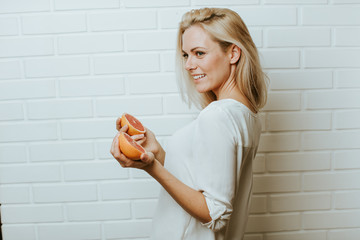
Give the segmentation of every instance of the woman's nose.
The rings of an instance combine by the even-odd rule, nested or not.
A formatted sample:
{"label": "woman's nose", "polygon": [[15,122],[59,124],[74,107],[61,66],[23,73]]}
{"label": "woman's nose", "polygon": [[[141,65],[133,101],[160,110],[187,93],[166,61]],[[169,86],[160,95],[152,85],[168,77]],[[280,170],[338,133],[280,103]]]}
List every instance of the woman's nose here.
{"label": "woman's nose", "polygon": [[196,65],[193,60],[191,56],[189,56],[186,61],[185,65],[185,69],[188,71],[196,69]]}

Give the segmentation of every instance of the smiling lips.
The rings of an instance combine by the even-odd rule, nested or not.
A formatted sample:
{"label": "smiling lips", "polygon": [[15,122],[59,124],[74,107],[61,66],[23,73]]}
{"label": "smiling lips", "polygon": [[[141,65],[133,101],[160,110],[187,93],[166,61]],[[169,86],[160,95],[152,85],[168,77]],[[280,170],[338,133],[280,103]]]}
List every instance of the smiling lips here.
{"label": "smiling lips", "polygon": [[206,76],[204,75],[206,74],[202,74],[198,75],[195,75],[193,76],[194,80],[198,80]]}

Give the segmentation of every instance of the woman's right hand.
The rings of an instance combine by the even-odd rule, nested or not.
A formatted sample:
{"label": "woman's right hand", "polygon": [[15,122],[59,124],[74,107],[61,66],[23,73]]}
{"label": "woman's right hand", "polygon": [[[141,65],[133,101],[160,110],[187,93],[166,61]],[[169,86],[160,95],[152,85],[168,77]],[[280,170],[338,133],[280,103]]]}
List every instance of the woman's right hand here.
{"label": "woman's right hand", "polygon": [[[166,154],[160,143],[157,140],[155,135],[152,131],[145,127],[146,131],[144,135],[145,136],[135,135],[131,137],[136,141],[136,142],[144,147],[147,152],[152,152],[157,160],[163,165],[164,165],[165,155]],[[121,118],[118,118],[116,122],[116,128],[119,132],[121,128],[120,123]]]}

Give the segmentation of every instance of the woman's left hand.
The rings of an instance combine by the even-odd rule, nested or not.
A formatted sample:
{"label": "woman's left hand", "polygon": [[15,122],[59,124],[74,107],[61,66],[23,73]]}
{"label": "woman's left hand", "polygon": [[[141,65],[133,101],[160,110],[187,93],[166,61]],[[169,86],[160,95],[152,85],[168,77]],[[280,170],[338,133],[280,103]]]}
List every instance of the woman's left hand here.
{"label": "woman's left hand", "polygon": [[[119,140],[118,140],[120,132],[126,132],[128,127],[126,124],[125,126],[120,129],[119,128],[119,133],[114,137],[111,148],[110,152],[113,156],[120,164],[121,166],[125,168],[129,167],[132,168],[143,169],[147,168],[153,164],[155,160],[154,154],[151,152],[147,152],[142,154],[140,160],[132,160],[126,157],[121,151],[119,147]],[[138,139],[133,139],[136,140]]]}

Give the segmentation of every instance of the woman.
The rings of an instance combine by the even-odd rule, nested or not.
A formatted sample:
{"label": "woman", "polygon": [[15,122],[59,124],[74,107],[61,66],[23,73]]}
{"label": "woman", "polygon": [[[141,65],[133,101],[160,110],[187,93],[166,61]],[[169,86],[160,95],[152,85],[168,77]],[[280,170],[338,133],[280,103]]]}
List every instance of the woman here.
{"label": "woman", "polygon": [[[261,69],[256,48],[245,25],[238,14],[228,9],[205,8],[188,12],[183,16],[178,33],[177,54],[177,74],[183,98],[190,104],[196,104],[203,109],[196,119],[188,125],[174,133],[165,152],[148,128],[145,136],[139,135],[133,138],[144,146],[147,152],[141,156],[141,161],[130,161],[119,151],[117,135],[114,139],[111,152],[123,167],[131,167],[143,169],[147,172],[163,186],[153,221],[152,239],[161,240],[191,239],[198,240],[242,239],[246,225],[252,188],[252,163],[257,151],[261,129],[258,112],[266,103],[266,92],[265,75]],[[127,125],[120,129],[118,118],[117,130],[126,131]]]}

